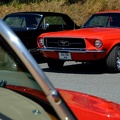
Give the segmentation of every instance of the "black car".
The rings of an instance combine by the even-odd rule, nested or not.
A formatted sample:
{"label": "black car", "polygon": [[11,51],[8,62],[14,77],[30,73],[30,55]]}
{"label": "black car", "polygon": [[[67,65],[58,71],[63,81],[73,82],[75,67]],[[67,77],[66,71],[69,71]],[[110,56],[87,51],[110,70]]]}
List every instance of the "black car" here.
{"label": "black car", "polygon": [[60,13],[50,12],[19,12],[15,13],[12,13],[5,16],[3,20],[7,23],[7,25],[11,27],[12,29],[22,41],[27,48],[36,60],[39,62],[43,59],[39,52],[38,51],[36,41],[38,36],[43,33],[48,32],[57,31],[66,30],[75,29],[79,28],[68,15]]}

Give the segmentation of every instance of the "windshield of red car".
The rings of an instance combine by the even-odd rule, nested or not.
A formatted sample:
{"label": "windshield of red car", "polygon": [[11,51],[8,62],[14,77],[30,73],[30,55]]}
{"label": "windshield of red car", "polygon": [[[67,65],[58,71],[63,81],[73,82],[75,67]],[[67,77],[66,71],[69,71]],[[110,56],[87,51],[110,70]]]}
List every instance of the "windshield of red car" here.
{"label": "windshield of red car", "polygon": [[90,19],[83,25],[83,29],[85,26],[85,28],[90,27],[120,27],[120,14],[116,13],[104,13],[100,14],[96,14],[90,17]]}
{"label": "windshield of red car", "polygon": [[16,87],[17,90],[17,87],[22,87],[22,88],[18,90],[25,89],[25,88],[28,89],[40,90],[41,92],[41,88],[40,87],[34,79],[32,75],[30,73],[26,68],[24,65],[12,49],[10,49],[10,48],[0,36],[0,57],[1,55],[0,60],[0,86],[3,87],[7,87],[9,85]]}

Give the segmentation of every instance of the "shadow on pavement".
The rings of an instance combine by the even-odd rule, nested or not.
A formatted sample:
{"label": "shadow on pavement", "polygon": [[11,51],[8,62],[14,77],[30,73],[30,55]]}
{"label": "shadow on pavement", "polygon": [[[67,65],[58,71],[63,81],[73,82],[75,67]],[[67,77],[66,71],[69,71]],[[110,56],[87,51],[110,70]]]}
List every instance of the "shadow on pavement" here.
{"label": "shadow on pavement", "polygon": [[103,65],[91,63],[85,63],[83,64],[79,62],[80,63],[70,64],[65,64],[62,69],[58,70],[53,70],[48,68],[48,65],[46,68],[42,68],[43,71],[45,72],[49,72],[64,73],[69,73],[74,74],[72,73],[77,74],[101,74],[108,73],[107,68]]}

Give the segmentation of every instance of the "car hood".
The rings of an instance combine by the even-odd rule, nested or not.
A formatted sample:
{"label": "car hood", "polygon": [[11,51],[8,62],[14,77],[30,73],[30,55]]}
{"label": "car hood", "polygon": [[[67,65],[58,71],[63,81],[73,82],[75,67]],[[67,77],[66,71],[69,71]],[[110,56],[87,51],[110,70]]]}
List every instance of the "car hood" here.
{"label": "car hood", "polygon": [[105,120],[110,119],[108,120],[115,118],[114,120],[120,119],[120,105],[113,102],[107,101],[104,99],[93,96],[90,95],[77,92],[70,91],[68,90],[64,90],[58,89],[59,92],[73,112],[74,112],[78,119],[87,120],[91,119],[92,117],[92,120]]}
{"label": "car hood", "polygon": [[114,37],[115,38],[118,33],[119,35],[120,31],[120,28],[101,28],[95,27],[97,28],[83,28],[76,30],[72,30],[66,31],[56,32],[46,33],[41,36],[44,37],[44,36],[47,37],[65,37],[80,38],[98,38],[100,39],[104,37],[110,38]]}

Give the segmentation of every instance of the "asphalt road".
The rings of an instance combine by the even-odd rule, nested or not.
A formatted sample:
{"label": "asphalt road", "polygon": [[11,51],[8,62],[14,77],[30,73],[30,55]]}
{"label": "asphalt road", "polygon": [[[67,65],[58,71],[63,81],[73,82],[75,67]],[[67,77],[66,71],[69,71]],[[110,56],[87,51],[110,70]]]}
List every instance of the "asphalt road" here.
{"label": "asphalt road", "polygon": [[53,84],[56,88],[60,88],[69,90],[78,91],[80,92],[89,94],[103,98],[120,104],[120,73],[114,73],[112,74],[107,71],[103,66],[99,66],[92,64],[81,64],[79,61],[78,63],[74,62],[65,62],[65,64],[62,70],[57,71],[53,71],[49,69],[46,63],[43,63],[39,64],[42,69]]}

